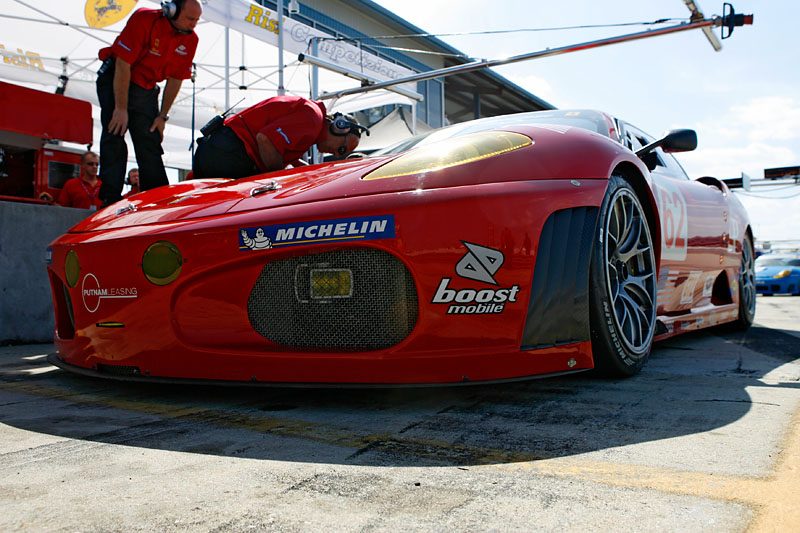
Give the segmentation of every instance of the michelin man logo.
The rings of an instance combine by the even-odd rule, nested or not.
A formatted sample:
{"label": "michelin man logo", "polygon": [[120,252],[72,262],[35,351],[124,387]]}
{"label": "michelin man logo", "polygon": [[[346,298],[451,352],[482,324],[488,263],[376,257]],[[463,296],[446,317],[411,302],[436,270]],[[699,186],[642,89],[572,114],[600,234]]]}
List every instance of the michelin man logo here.
{"label": "michelin man logo", "polygon": [[257,228],[255,232],[255,237],[251,238],[245,229],[241,230],[242,241],[244,245],[253,250],[266,249],[272,248],[272,242],[269,238],[265,236],[263,228]]}

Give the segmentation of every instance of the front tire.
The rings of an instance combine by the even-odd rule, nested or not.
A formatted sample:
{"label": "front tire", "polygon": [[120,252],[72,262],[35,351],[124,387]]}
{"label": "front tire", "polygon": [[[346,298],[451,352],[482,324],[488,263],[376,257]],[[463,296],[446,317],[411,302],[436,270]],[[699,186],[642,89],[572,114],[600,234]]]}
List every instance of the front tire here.
{"label": "front tire", "polygon": [[753,324],[755,315],[756,299],[757,292],[755,282],[754,251],[752,240],[749,234],[745,233],[742,245],[741,264],[738,281],[739,307],[737,319],[730,324],[730,328],[736,331],[745,331]]}
{"label": "front tire", "polygon": [[612,175],[599,214],[590,272],[590,313],[592,344],[595,366],[599,373],[609,376],[622,377],[632,376],[640,371],[650,354],[656,327],[656,265],[651,231],[646,212],[631,185],[622,176]]}

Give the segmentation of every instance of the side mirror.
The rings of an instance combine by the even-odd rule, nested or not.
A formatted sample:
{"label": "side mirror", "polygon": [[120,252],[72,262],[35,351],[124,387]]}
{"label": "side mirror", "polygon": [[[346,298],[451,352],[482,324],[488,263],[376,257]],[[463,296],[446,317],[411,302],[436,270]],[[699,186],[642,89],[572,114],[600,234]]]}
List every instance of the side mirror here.
{"label": "side mirror", "polygon": [[641,158],[645,156],[657,147],[661,147],[666,153],[691,151],[697,148],[697,135],[695,131],[690,129],[676,129],[669,132],[662,138],[647,145],[636,151],[636,155]]}

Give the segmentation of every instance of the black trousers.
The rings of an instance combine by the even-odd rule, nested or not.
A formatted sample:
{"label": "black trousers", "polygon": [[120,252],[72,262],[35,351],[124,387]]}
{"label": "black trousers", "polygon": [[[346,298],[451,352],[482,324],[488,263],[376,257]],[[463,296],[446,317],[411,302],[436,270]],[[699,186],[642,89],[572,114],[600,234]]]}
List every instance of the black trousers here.
{"label": "black trousers", "polygon": [[198,140],[193,162],[193,178],[231,178],[236,179],[262,173],[247,153],[243,143],[231,128],[225,126],[221,126]]}
{"label": "black trousers", "polygon": [[[128,128],[133,144],[140,175],[140,186],[142,191],[169,184],[162,158],[163,150],[160,136],[157,130],[150,132],[149,130],[159,113],[158,97],[159,93],[158,85],[150,91],[130,82],[128,97]],[[106,205],[120,200],[123,187],[128,156],[128,151],[124,136],[108,134],[108,125],[111,120],[115,106],[113,85],[115,60],[113,58],[105,62],[98,73],[97,84],[97,92],[100,105],[102,130],[100,142],[100,176],[102,184],[99,196]]]}

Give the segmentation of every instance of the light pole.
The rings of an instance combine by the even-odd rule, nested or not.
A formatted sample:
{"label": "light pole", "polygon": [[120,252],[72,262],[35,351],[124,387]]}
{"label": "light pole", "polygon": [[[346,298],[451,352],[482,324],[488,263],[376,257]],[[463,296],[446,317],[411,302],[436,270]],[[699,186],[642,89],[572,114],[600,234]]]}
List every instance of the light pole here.
{"label": "light pole", "polygon": [[285,95],[284,78],[284,58],[283,54],[284,46],[283,41],[284,33],[283,0],[277,0],[278,22],[278,85],[277,94],[281,96]]}

